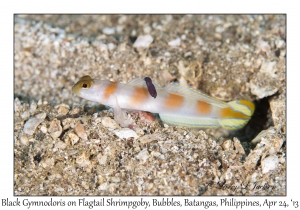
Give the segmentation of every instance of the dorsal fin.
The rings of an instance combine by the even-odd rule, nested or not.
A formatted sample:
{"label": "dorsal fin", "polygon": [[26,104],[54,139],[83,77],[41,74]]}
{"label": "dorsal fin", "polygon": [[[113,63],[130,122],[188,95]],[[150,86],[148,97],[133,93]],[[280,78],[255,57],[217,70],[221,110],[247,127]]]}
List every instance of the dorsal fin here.
{"label": "dorsal fin", "polygon": [[204,101],[208,103],[216,106],[222,108],[229,106],[224,102],[209,96],[206,94],[198,90],[192,88],[188,86],[184,86],[179,84],[180,83],[169,83],[164,89],[169,92],[176,93],[185,97],[191,100],[199,100]]}
{"label": "dorsal fin", "polygon": [[[136,78],[131,80],[126,84],[133,86],[139,86],[147,88],[147,87],[146,83],[144,79]],[[156,90],[162,90],[163,88],[157,83],[152,81],[152,84],[155,86]]]}

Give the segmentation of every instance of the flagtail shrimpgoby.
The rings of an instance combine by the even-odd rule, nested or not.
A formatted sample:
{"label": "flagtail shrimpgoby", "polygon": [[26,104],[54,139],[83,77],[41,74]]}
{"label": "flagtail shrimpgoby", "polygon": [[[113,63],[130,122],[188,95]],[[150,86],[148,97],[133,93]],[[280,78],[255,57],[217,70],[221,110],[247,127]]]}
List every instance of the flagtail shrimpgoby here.
{"label": "flagtail shrimpgoby", "polygon": [[114,82],[106,80],[93,79],[88,75],[81,78],[72,88],[73,93],[85,99],[103,104],[113,108],[116,122],[123,126],[127,126],[123,109],[128,110],[134,110],[145,111],[153,113],[158,113],[162,121],[167,124],[181,126],[196,128],[213,128],[222,127],[228,130],[235,130],[243,128],[250,119],[255,110],[255,106],[252,102],[245,100],[236,100],[227,103],[209,96],[199,91],[187,86],[182,86],[177,83],[170,83],[163,88],[158,84],[151,81],[157,93],[157,98],[151,97],[151,91],[143,79],[134,79],[126,84]]}

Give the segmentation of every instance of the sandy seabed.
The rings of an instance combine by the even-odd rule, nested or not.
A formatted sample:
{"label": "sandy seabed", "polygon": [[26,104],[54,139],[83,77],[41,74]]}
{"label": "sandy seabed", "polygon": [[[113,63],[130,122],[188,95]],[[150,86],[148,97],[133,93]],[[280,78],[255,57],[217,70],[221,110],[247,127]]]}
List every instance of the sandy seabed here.
{"label": "sandy seabed", "polygon": [[[286,195],[286,19],[285,15],[193,15],[16,15],[14,30],[15,51],[14,64],[14,195]],[[98,78],[125,83],[134,78],[149,77],[163,86],[173,81],[189,85],[221,100],[228,101],[239,99],[255,101],[256,111],[252,119],[244,129],[232,133],[222,129],[208,129],[200,130],[166,125],[158,120],[152,122],[135,113],[127,113],[134,121],[134,130],[122,128],[113,121],[113,111],[102,105],[84,100],[72,94],[71,88],[81,77],[88,74],[93,78]]]}

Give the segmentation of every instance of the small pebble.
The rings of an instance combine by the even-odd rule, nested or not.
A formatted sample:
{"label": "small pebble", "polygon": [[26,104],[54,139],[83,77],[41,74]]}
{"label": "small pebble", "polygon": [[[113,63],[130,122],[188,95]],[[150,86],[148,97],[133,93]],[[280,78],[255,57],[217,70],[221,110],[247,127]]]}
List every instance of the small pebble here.
{"label": "small pebble", "polygon": [[254,144],[258,143],[261,139],[263,137],[267,134],[268,130],[263,130],[250,142],[253,144]]}
{"label": "small pebble", "polygon": [[259,173],[255,172],[251,175],[251,182],[253,183],[257,182],[257,178],[258,174]]}
{"label": "small pebble", "polygon": [[58,115],[63,116],[61,115],[65,115],[69,112],[69,108],[70,109],[68,105],[64,104],[61,104],[54,107],[57,109],[58,113]]}
{"label": "small pebble", "polygon": [[65,192],[64,191],[64,189],[60,187],[56,188],[53,190],[57,193]]}
{"label": "small pebble", "polygon": [[198,36],[196,38],[196,43],[197,41],[198,45],[204,45],[204,42],[202,38]]}
{"label": "small pebble", "polygon": [[14,111],[16,112],[20,112],[22,110],[22,106],[20,101],[17,97],[15,100],[14,107]]}
{"label": "small pebble", "polygon": [[76,162],[80,167],[84,167],[89,165],[91,164],[88,157],[87,156],[85,152],[83,152],[80,156],[76,158]]}
{"label": "small pebble", "polygon": [[54,166],[55,163],[54,158],[46,158],[48,159],[44,159],[41,164],[42,164],[43,169],[44,168],[47,168],[53,166]]}
{"label": "small pebble", "polygon": [[108,186],[109,187],[108,183],[104,182],[106,183],[101,184],[98,188],[99,191],[103,191],[107,190]]}
{"label": "small pebble", "polygon": [[110,52],[111,50],[111,52],[115,49],[116,45],[112,43],[108,43],[107,45]]}
{"label": "small pebble", "polygon": [[46,126],[42,125],[40,129],[44,134],[46,134],[48,130]]}
{"label": "small pebble", "polygon": [[149,26],[147,26],[143,28],[144,33],[149,34],[151,31],[151,27]]}
{"label": "small pebble", "polygon": [[165,158],[165,156],[161,154],[161,153],[156,151],[152,151],[151,154],[151,156],[160,158],[160,159],[164,160]]}
{"label": "small pebble", "polygon": [[276,39],[275,44],[277,48],[281,48],[285,45],[285,41],[283,40],[277,40]]}
{"label": "small pebble", "polygon": [[139,179],[138,184],[140,185],[144,184],[144,183],[143,179]]}
{"label": "small pebble", "polygon": [[35,116],[36,117],[31,118],[25,123],[23,131],[25,131],[23,132],[30,135],[34,135],[33,134],[37,126],[42,122],[43,122],[46,117],[46,113],[41,113]]}
{"label": "small pebble", "polygon": [[60,121],[61,120],[55,119],[51,122],[49,129],[47,130],[49,131],[51,136],[53,136],[51,137],[55,139],[57,138],[61,135],[62,131],[62,127]]}
{"label": "small pebble", "polygon": [[231,140],[226,140],[222,145],[222,146],[224,150],[228,150],[233,149],[233,145]]}
{"label": "small pebble", "polygon": [[33,114],[34,114],[35,110],[36,112],[37,106],[37,105],[35,101],[32,101],[31,105],[30,106],[30,113]]}
{"label": "small pebble", "polygon": [[148,151],[146,147],[145,149],[144,149],[141,151],[139,153],[136,157],[138,159],[142,161],[143,161],[144,164],[149,157],[150,157]]}
{"label": "small pebble", "polygon": [[268,62],[263,62],[260,69],[260,72],[264,72],[265,73],[269,75],[267,76],[273,77],[277,77],[277,75],[275,73],[277,70],[276,66],[277,62],[275,61],[272,61]]}
{"label": "small pebble", "polygon": [[147,134],[149,135],[145,135],[140,138],[139,139],[141,143],[146,144],[144,143],[149,143],[157,139],[157,135],[153,134]]}
{"label": "small pebble", "polygon": [[179,38],[172,40],[168,42],[168,46],[169,45],[173,47],[177,47],[180,46],[181,40],[182,39]]}
{"label": "small pebble", "polygon": [[73,166],[68,166],[63,169],[64,173],[71,175],[74,175],[72,174],[76,173],[76,168]]}
{"label": "small pebble", "polygon": [[262,170],[263,174],[267,173],[272,170],[275,170],[277,168],[279,161],[278,157],[275,155],[271,155],[273,156],[270,156],[264,159],[261,164],[262,164]]}
{"label": "small pebble", "polygon": [[254,150],[252,151],[251,151],[249,155],[248,155],[244,164],[245,169],[247,170],[251,170],[255,168],[261,156],[261,150]]}
{"label": "small pebble", "polygon": [[42,105],[43,103],[41,98],[40,98],[37,104],[38,105]]}
{"label": "small pebble", "polygon": [[108,48],[106,44],[100,43],[99,45],[99,49],[102,54],[108,54]]}
{"label": "small pebble", "polygon": [[117,33],[121,33],[123,31],[124,27],[125,26],[120,26],[119,24],[116,28]]}
{"label": "small pebble", "polygon": [[28,145],[29,144],[29,140],[27,135],[26,134],[22,134],[20,138],[20,141],[22,145]]}
{"label": "small pebble", "polygon": [[112,28],[107,27],[103,28],[102,32],[107,35],[111,35],[115,33],[115,28]]}
{"label": "small pebble", "polygon": [[75,127],[74,129],[77,135],[84,140],[85,140],[89,139],[87,138],[87,134],[86,133],[83,125],[79,122],[78,122]]}
{"label": "small pebble", "polygon": [[136,139],[137,137],[138,139],[138,137],[135,131],[132,130],[128,128],[124,128],[116,130],[113,131],[119,138],[124,139],[132,138],[132,137]]}
{"label": "small pebble", "polygon": [[121,179],[118,177],[112,177],[111,180],[111,182],[117,183],[121,182]]}
{"label": "small pebble", "polygon": [[60,141],[58,141],[55,145],[55,146],[57,149],[64,150],[67,146],[64,142]]}
{"label": "small pebble", "polygon": [[268,52],[272,49],[271,48],[268,42],[267,42],[263,40],[259,40],[257,43],[257,46],[261,51]]}
{"label": "small pebble", "polygon": [[189,56],[192,56],[192,52],[190,51],[189,51],[185,53],[184,56],[185,58]]}
{"label": "small pebble", "polygon": [[31,116],[30,115],[29,111],[25,111],[21,114],[21,118],[23,119],[27,119]]}
{"label": "small pebble", "polygon": [[74,115],[79,113],[81,111],[79,107],[74,107],[76,108],[72,107],[74,108],[70,111],[70,115]]}
{"label": "small pebble", "polygon": [[114,120],[108,117],[103,117],[101,121],[101,123],[102,123],[104,127],[112,129],[115,129],[120,127]]}
{"label": "small pebble", "polygon": [[107,156],[105,155],[98,154],[97,157],[98,161],[100,165],[106,165],[107,160]]}
{"label": "small pebble", "polygon": [[138,48],[148,48],[153,41],[154,40],[152,36],[148,34],[149,35],[140,35],[136,40],[133,45],[133,47]]}
{"label": "small pebble", "polygon": [[235,137],[233,139],[235,148],[238,152],[239,154],[244,155],[245,155],[245,151],[239,140]]}
{"label": "small pebble", "polygon": [[71,144],[74,145],[79,141],[79,137],[75,134],[76,133],[70,132],[68,135],[71,140]]}

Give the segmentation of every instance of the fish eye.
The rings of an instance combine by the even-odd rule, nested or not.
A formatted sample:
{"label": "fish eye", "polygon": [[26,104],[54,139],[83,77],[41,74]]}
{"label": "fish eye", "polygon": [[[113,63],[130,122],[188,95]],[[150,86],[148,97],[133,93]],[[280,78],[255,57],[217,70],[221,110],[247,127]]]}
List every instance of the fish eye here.
{"label": "fish eye", "polygon": [[83,83],[82,86],[83,88],[87,88],[89,86],[85,83]]}

